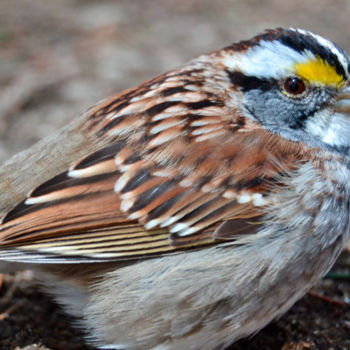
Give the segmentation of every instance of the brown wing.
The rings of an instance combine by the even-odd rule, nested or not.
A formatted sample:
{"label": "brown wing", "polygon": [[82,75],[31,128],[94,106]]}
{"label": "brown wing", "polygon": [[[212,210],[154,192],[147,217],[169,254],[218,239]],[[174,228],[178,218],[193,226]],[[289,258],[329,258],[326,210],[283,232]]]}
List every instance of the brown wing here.
{"label": "brown wing", "polygon": [[[157,150],[145,154],[140,150],[129,150],[130,145],[120,150],[119,143],[109,146],[83,159],[68,171],[57,176],[36,188],[27,199],[6,215],[0,228],[1,249],[0,256],[10,260],[38,262],[74,261],[133,258],[143,256],[150,256],[176,251],[180,249],[199,248],[209,244],[217,244],[223,240],[234,239],[237,235],[254,232],[257,228],[254,218],[264,214],[264,201],[279,171],[272,158],[266,157],[265,141],[272,136],[258,130],[252,135],[237,133],[231,142],[220,142],[217,138],[205,143],[192,143],[183,154],[179,155],[186,141],[180,138]],[[125,153],[132,154],[131,158],[122,158]],[[168,160],[164,165],[164,156]]]}
{"label": "brown wing", "polygon": [[115,135],[117,140],[113,144],[85,157],[65,172],[40,185],[21,203],[6,215],[0,227],[0,258],[11,260],[37,262],[68,262],[147,257],[185,249],[195,249],[233,239],[241,234],[255,232],[258,225],[252,221],[263,214],[271,186],[277,187],[276,179],[282,172],[291,170],[301,158],[300,145],[285,140],[264,130],[256,123],[241,116],[238,111],[226,110],[222,107],[222,102],[216,100],[202,88],[200,93],[183,79],[183,86],[170,75],[161,85],[156,79],[135,90],[130,90],[116,100],[107,101],[91,112],[85,129],[101,137]]}

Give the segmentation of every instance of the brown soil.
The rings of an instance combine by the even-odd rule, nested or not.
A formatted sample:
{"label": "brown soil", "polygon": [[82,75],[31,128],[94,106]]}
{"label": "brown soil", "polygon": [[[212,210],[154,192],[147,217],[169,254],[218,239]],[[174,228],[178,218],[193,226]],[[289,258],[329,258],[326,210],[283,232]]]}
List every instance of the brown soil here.
{"label": "brown soil", "polygon": [[[319,282],[310,293],[293,306],[291,310],[280,319],[271,324],[251,338],[242,340],[232,346],[228,350],[346,350],[350,349],[350,306],[349,302],[350,290],[350,254],[345,252],[334,267],[331,274],[332,278],[328,278]],[[0,312],[9,312],[8,316],[0,320],[0,350],[31,350],[25,346],[38,343],[41,347],[37,350],[92,350],[95,349],[84,345],[83,334],[70,326],[74,320],[68,318],[50,298],[40,292],[33,283],[28,272],[23,272],[13,276],[5,275],[3,285],[0,291]]]}

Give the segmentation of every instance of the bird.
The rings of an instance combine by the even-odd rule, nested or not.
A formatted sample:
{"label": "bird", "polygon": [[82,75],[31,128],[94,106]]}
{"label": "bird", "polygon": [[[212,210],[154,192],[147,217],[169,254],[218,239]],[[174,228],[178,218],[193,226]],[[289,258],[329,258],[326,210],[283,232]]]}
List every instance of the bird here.
{"label": "bird", "polygon": [[276,28],[193,59],[177,68],[99,102],[61,130],[5,162],[0,168],[0,260],[4,266],[15,266],[33,269],[42,287],[58,301],[67,313],[79,318],[79,324],[85,331],[87,341],[102,349],[205,350],[222,350],[239,339],[255,333],[285,312],[329,271],[349,237],[350,165],[350,61],[346,53],[330,40],[306,30],[290,28]]}

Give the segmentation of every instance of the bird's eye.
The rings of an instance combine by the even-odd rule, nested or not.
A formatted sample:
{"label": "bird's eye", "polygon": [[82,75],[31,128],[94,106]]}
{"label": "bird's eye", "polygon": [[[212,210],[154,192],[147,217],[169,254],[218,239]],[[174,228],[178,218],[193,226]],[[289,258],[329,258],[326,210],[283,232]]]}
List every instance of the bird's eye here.
{"label": "bird's eye", "polygon": [[305,83],[301,79],[294,77],[288,77],[284,82],[283,87],[286,93],[289,95],[297,97],[303,94],[306,89]]}

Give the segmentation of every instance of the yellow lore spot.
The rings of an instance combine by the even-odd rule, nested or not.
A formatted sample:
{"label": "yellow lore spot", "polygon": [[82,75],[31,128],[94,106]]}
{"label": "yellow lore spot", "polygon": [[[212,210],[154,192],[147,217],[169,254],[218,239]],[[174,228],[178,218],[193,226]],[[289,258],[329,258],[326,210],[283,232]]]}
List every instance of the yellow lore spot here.
{"label": "yellow lore spot", "polygon": [[295,64],[294,68],[297,75],[304,79],[312,84],[330,86],[339,88],[346,82],[343,76],[337,73],[336,69],[327,62],[318,57],[315,59],[309,60],[305,62]]}

